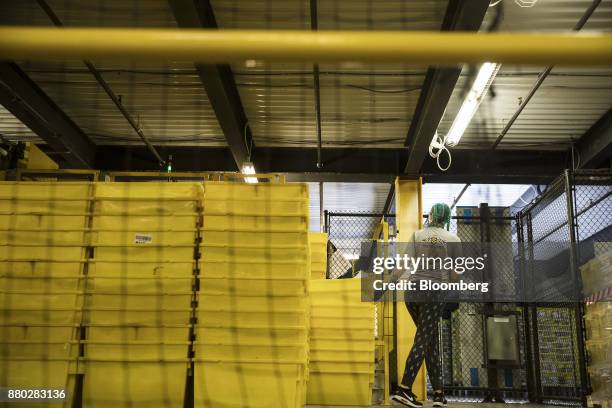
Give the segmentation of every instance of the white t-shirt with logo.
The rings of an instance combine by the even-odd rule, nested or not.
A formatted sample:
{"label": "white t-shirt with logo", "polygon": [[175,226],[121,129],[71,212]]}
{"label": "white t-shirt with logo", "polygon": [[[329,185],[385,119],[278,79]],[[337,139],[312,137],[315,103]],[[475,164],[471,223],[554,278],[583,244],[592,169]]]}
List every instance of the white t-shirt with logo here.
{"label": "white t-shirt with logo", "polygon": [[[445,257],[451,255],[457,256],[456,252],[450,255],[446,243],[460,243],[461,241],[459,237],[443,228],[432,226],[416,231],[413,236],[414,243],[425,243],[425,246],[416,245],[415,249],[417,257],[422,254],[432,257]],[[429,279],[433,281],[443,282],[447,282],[449,278],[448,271],[438,270],[419,270],[411,279]],[[454,252],[459,248],[453,247],[450,252]]]}
{"label": "white t-shirt with logo", "polygon": [[414,235],[414,240],[417,242],[445,243],[454,242],[461,242],[460,238],[457,235],[450,232],[443,228],[437,227],[432,226],[416,231]]}

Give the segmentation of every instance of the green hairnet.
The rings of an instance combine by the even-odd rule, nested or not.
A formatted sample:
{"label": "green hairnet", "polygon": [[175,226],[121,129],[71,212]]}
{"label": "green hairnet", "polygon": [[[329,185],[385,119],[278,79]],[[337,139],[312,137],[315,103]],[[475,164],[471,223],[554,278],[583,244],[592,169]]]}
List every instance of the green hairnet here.
{"label": "green hairnet", "polygon": [[433,205],[429,214],[429,225],[432,226],[438,226],[438,227],[446,225],[450,223],[451,215],[451,211],[450,207],[446,204],[442,203],[437,203]]}

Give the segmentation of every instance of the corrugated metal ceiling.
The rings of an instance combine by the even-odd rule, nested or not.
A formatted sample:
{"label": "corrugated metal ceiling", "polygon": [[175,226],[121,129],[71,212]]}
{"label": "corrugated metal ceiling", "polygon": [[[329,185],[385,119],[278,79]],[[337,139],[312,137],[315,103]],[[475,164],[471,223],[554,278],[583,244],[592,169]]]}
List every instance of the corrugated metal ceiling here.
{"label": "corrugated metal ceiling", "polygon": [[[426,70],[403,65],[377,66],[347,64],[333,65],[321,65],[322,134],[324,146],[368,146],[401,148],[409,127]],[[110,84],[156,144],[225,145],[224,138],[192,64],[139,67],[96,62]],[[554,70],[501,144],[500,148],[534,147],[541,149],[562,149],[585,132],[612,104],[612,72],[607,69],[572,69],[560,67]],[[316,146],[312,67],[308,64],[265,64],[252,60],[247,64],[233,65],[238,88],[257,144],[261,146]],[[23,64],[30,76],[99,144],[140,143],[135,134],[81,63]],[[319,1],[319,25],[320,29],[439,30],[447,4],[445,0],[424,2],[357,0]],[[85,0],[49,0],[49,4],[67,26],[175,27],[176,23],[166,0],[108,0],[96,2]],[[504,67],[494,84],[495,97],[489,97],[482,105],[459,147],[483,147],[494,140],[544,67]],[[265,28],[308,29],[310,24],[309,0],[212,0],[220,28]],[[503,0],[504,17],[499,30],[569,30],[590,4],[590,0],[540,0],[533,8],[520,8],[512,0]],[[0,3],[1,24],[49,25],[50,21],[34,0]],[[466,66],[439,128],[443,133],[447,131],[461,103],[465,86],[470,84],[469,70]],[[15,139],[30,140],[35,136],[6,111],[0,109],[0,132]],[[586,26],[587,30],[612,30],[612,3],[604,1]],[[490,24],[495,8],[491,8],[483,28]]]}
{"label": "corrugated metal ceiling", "polygon": [[[422,2],[398,0],[331,0],[333,1],[318,1],[318,21],[319,29],[349,30],[414,30],[439,29],[443,17],[446,10],[447,0],[438,0]],[[211,0],[217,21],[220,28],[273,29],[310,29],[310,21],[309,0]]]}
{"label": "corrugated metal ceiling", "polygon": [[[80,0],[45,0],[66,26],[119,27],[175,27],[176,23],[166,0],[106,0],[102,1]],[[35,0],[21,0],[17,1],[6,1],[0,2],[0,12],[2,24],[52,25],[50,20]]]}
{"label": "corrugated metal ceiling", "polygon": [[[223,135],[199,78],[191,63],[171,63],[161,66],[137,66],[93,61],[95,65],[141,127],[152,143],[156,144],[226,146]],[[56,63],[22,63],[21,67],[75,122],[96,144],[143,144],[139,138],[100,86],[82,63],[75,61]],[[176,23],[166,0],[141,0],[128,2],[119,0],[96,2],[81,0],[49,0],[48,4],[66,26],[141,27],[176,27]],[[10,4],[4,3],[0,12],[4,24],[50,25],[51,21],[35,1],[28,0]],[[17,119],[9,117],[7,122],[0,127],[0,131],[8,137],[32,139],[33,134],[17,126]]]}
{"label": "corrugated metal ceiling", "polygon": [[[550,31],[571,30],[590,5],[593,0],[538,0],[533,7],[520,7],[512,0],[504,0],[498,4],[503,6],[503,19],[499,27],[499,31],[532,31],[541,32]],[[599,5],[595,13],[589,20],[583,30],[610,31],[612,18],[612,4],[608,1],[604,0]],[[488,11],[483,24],[484,29],[492,23],[496,10],[492,6]]]}
{"label": "corrugated metal ceiling", "polygon": [[[510,148],[567,149],[571,142],[578,139],[610,108],[612,100],[612,72],[604,69],[573,69],[560,67],[554,69],[528,104],[504,138],[498,148]],[[459,148],[481,148],[491,146],[536,81],[539,74],[545,67],[526,68],[509,66],[503,66],[496,78],[489,92],[460,142]],[[466,90],[471,84],[470,76],[463,74],[454,91],[438,130],[443,136],[448,131],[463,101]]]}
{"label": "corrugated metal ceiling", "polygon": [[[95,63],[106,81],[138,122],[147,136],[153,144],[196,145],[225,145],[225,140],[200,80],[192,65],[187,63],[175,63],[160,68],[116,65],[107,63]],[[141,144],[140,139],[84,65],[76,62],[55,65],[45,64],[22,64],[22,67],[37,84],[98,144]]]}
{"label": "corrugated metal ceiling", "polygon": [[[402,147],[424,78],[425,70],[406,66],[372,66],[344,64],[337,66],[321,65],[321,101],[323,142],[326,147],[364,145],[383,147]],[[192,64],[174,64],[170,67],[129,67],[95,63],[103,71],[104,76],[135,117],[139,117],[144,131],[157,144],[225,145],[224,138]],[[234,65],[235,78],[256,144],[262,146],[316,146],[312,66],[308,64],[281,64],[265,65],[254,61],[254,66]],[[78,63],[46,64],[24,64],[25,70],[97,144],[140,143],[137,137],[88,72]],[[387,1],[383,2],[339,0],[319,3],[319,28],[324,29],[368,29],[439,30],[447,5],[447,0],[425,2]],[[176,23],[165,0],[127,2],[119,0],[96,2],[81,0],[49,0],[49,4],[67,26],[175,27]],[[309,1],[305,0],[212,1],[218,23],[221,28],[267,28],[308,29],[310,25]],[[3,24],[49,25],[50,21],[34,0],[5,5],[1,10]],[[0,127],[0,131],[14,138],[34,136],[30,133],[15,130],[18,122],[13,118]]]}
{"label": "corrugated metal ceiling", "polygon": [[[612,71],[608,68],[583,68],[555,67],[504,138],[498,148],[510,148],[565,149],[584,134],[612,105]],[[530,90],[545,67],[502,66],[487,97],[483,102],[461,141],[459,148],[490,147]],[[533,8],[521,8],[512,1],[506,0],[499,4],[503,7],[503,17],[499,31],[569,31],[573,28],[592,2],[591,0],[574,0],[538,1]],[[442,135],[448,131],[474,78],[474,68],[464,67],[461,78],[456,87],[439,128]],[[602,1],[582,31],[612,31],[612,2]],[[490,25],[496,10],[492,7],[487,13],[483,29]]]}
{"label": "corrugated metal ceiling", "polygon": [[[407,67],[356,67],[322,65],[320,69],[322,138],[324,146],[353,146],[402,147],[417,103],[425,72]],[[241,96],[257,145],[316,146],[316,130],[312,66],[298,65],[273,66],[253,68],[233,67]]]}
{"label": "corrugated metal ceiling", "polygon": [[[425,75],[425,70],[404,65],[388,66],[371,66],[350,64],[332,65],[320,65],[321,113],[323,145],[329,147],[364,145],[380,147],[402,147],[407,133]],[[253,66],[237,65],[233,66],[241,97],[258,146],[316,146],[316,131],[312,69],[311,64],[268,64],[252,61]],[[340,0],[336,1],[320,1],[318,7],[318,29],[348,30],[439,30],[448,1],[412,2],[402,1]],[[219,28],[282,29],[310,29],[309,0],[280,1],[258,0],[251,1],[214,0],[213,4]]]}

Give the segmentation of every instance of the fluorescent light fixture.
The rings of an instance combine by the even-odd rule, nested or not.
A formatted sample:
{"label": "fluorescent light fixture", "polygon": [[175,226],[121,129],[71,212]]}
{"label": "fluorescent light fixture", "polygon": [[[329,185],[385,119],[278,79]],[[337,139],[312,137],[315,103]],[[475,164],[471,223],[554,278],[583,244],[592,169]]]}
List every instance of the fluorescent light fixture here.
{"label": "fluorescent light fixture", "polygon": [[[257,173],[256,172],[254,166],[252,162],[244,162],[241,170],[242,174],[252,175]],[[245,182],[248,183],[254,184],[258,183],[258,179],[255,177],[245,177]]]}
{"label": "fluorescent light fixture", "polygon": [[453,146],[457,145],[471,121],[500,67],[500,65],[494,63],[486,62],[481,67],[474,82],[455,119],[446,137],[446,144]]}
{"label": "fluorescent light fixture", "polygon": [[519,6],[523,8],[529,8],[534,7],[538,0],[515,0],[515,3]]}

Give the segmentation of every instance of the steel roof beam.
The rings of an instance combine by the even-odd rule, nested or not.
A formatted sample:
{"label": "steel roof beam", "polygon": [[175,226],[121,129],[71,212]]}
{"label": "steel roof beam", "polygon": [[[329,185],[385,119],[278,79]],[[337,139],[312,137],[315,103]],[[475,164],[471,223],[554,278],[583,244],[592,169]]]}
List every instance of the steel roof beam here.
{"label": "steel roof beam", "polygon": [[[195,66],[224,135],[238,169],[240,169],[243,163],[251,158],[249,152],[253,145],[252,135],[250,129],[247,125],[248,122],[230,66],[225,64],[213,65],[196,63]],[[205,28],[214,29],[218,28],[213,9],[209,0],[168,0],[179,27],[184,28]]]}
{"label": "steel roof beam", "polygon": [[[395,149],[369,148],[326,148],[327,159],[324,173],[316,167],[317,148],[257,148],[254,153],[257,157],[257,171],[262,173],[279,172],[292,174],[292,181],[308,181],[379,182],[390,183],[400,174],[406,159],[405,152]],[[452,173],[441,172],[433,162],[423,166],[423,176],[425,181],[436,182],[544,184],[560,174],[568,164],[568,154],[564,151],[548,151],[524,150],[520,151],[498,150],[494,151],[457,149],[453,154],[458,158]],[[163,155],[173,155],[174,171],[235,171],[235,165],[230,149],[217,147],[198,147],[156,146]],[[99,146],[96,167],[102,170],[126,171],[158,170],[157,164],[143,146]]]}
{"label": "steel roof beam", "polygon": [[91,168],[94,162],[95,154],[95,145],[89,138],[61,109],[17,64],[10,62],[0,62],[0,103],[18,119],[35,133],[67,162],[67,167],[82,168]]}
{"label": "steel roof beam", "polygon": [[[411,175],[418,175],[428,153],[428,149],[444,113],[461,72],[461,66],[454,67],[430,67],[427,72],[423,87],[407,135],[405,144],[408,148],[408,159],[404,172]],[[441,31],[478,31],[481,25],[491,0],[450,0],[446,12]]]}

